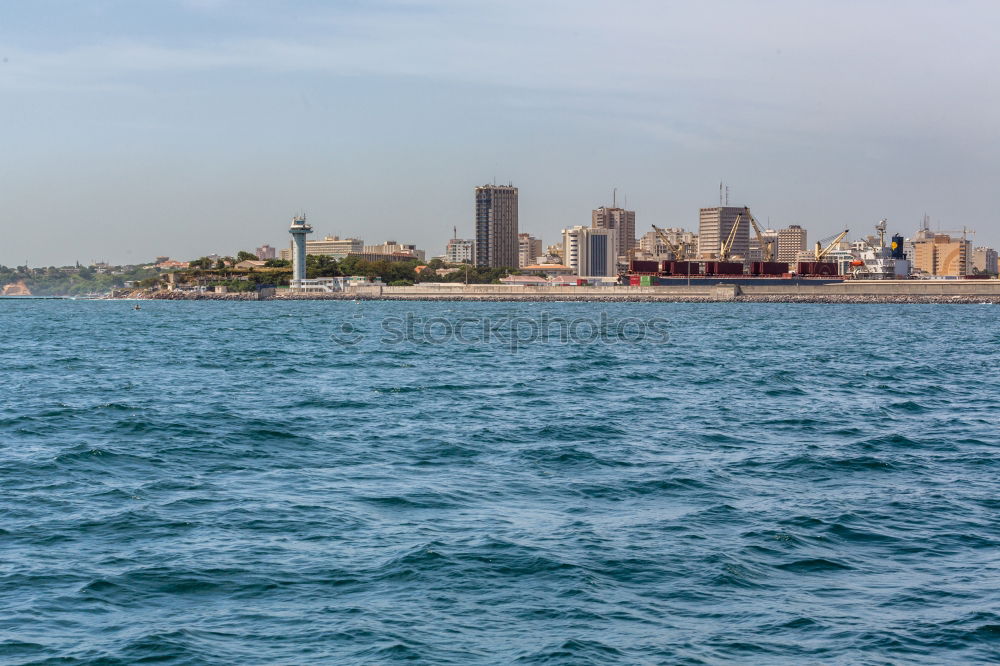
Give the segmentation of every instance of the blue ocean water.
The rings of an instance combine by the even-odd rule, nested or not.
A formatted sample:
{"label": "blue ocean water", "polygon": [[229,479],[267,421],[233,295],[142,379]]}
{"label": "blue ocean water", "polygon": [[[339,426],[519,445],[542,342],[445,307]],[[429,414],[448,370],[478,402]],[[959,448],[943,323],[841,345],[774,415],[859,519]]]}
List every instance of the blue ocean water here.
{"label": "blue ocean water", "polygon": [[[417,663],[440,664],[997,663],[1000,659],[1000,391],[997,386],[1000,309],[994,306],[908,305],[290,302],[144,302],[139,312],[126,302],[2,301],[0,313],[0,662],[16,664]],[[408,315],[445,322],[552,317],[661,320],[670,339],[586,343],[477,341],[387,342],[380,322]]]}

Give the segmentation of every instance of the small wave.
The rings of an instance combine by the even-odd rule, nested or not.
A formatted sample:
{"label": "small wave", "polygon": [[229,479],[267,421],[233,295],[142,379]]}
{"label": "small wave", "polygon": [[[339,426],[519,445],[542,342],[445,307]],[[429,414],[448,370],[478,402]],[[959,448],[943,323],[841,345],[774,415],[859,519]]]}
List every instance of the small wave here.
{"label": "small wave", "polygon": [[106,467],[128,464],[138,464],[146,466],[156,463],[156,458],[117,452],[108,448],[83,446],[76,446],[67,451],[59,454],[53,459],[56,464],[66,466],[73,466],[81,463]]}
{"label": "small wave", "polygon": [[359,498],[360,501],[378,507],[398,509],[444,509],[457,508],[463,505],[461,499],[451,494],[434,492],[412,493],[405,495],[384,495],[364,496]]}
{"label": "small wave", "polygon": [[775,468],[784,470],[855,471],[861,472],[866,471],[890,471],[898,468],[899,464],[871,456],[829,457],[830,456],[798,455],[776,464]]}
{"label": "small wave", "polygon": [[901,412],[909,414],[920,414],[930,411],[930,408],[915,401],[911,400],[907,400],[890,404],[883,408],[889,411]]}
{"label": "small wave", "polygon": [[335,399],[331,400],[312,398],[296,403],[291,407],[300,409],[317,408],[328,410],[362,410],[375,408],[378,403],[346,399]]}
{"label": "small wave", "polygon": [[613,484],[607,483],[572,483],[567,487],[572,491],[587,497],[598,499],[620,500],[628,498],[663,495],[698,493],[705,491],[709,486],[704,482],[693,478],[677,477],[642,481],[626,480]]}
{"label": "small wave", "polygon": [[800,387],[794,386],[790,386],[788,387],[777,387],[769,388],[764,391],[764,395],[768,397],[803,396],[808,395],[807,391]]}
{"label": "small wave", "polygon": [[49,647],[44,644],[15,639],[4,639],[0,641],[0,657],[7,659],[39,659],[47,653],[52,655],[53,651]]}
{"label": "small wave", "polygon": [[837,523],[829,527],[828,533],[839,540],[857,543],[882,543],[886,544],[900,542],[899,538],[886,534],[872,530],[866,530],[854,528]]}
{"label": "small wave", "polygon": [[629,461],[598,456],[591,452],[575,446],[562,446],[558,447],[546,447],[521,451],[519,457],[530,462],[541,465],[572,466],[617,467],[628,467],[632,465]]}
{"label": "small wave", "polygon": [[776,568],[795,573],[821,573],[850,570],[854,567],[835,561],[822,558],[813,558],[775,565]]}
{"label": "small wave", "polygon": [[513,663],[530,664],[604,664],[623,660],[627,656],[620,650],[597,640],[575,639],[569,639],[558,644],[546,647],[526,655],[521,655],[515,659]]}
{"label": "small wave", "polygon": [[814,631],[820,629],[826,628],[826,625],[810,617],[798,617],[777,625],[774,629],[781,630],[797,630]]}

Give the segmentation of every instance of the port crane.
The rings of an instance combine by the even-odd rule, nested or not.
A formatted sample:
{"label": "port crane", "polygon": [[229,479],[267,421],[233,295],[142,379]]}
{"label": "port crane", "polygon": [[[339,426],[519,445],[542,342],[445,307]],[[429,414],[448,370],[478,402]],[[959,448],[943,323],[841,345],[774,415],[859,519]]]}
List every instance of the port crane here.
{"label": "port crane", "polygon": [[819,262],[833,250],[850,231],[846,228],[844,231],[834,237],[824,248],[823,245],[829,238],[816,242],[815,249],[815,261]]}
{"label": "port crane", "polygon": [[677,260],[682,261],[687,259],[687,245],[682,240],[675,246],[670,240],[665,231],[653,224],[652,227],[658,237],[670,251],[674,255],[674,259]]}
{"label": "port crane", "polygon": [[[719,253],[719,259],[724,262],[730,259],[732,247],[735,240],[736,234],[741,224],[743,215],[743,210],[737,216],[727,238],[721,245]],[[745,207],[744,211],[749,212]]]}
{"label": "port crane", "polygon": [[773,262],[775,259],[775,238],[768,239],[763,236],[764,232],[755,218],[746,206],[738,215],[735,221],[726,240],[722,244],[720,248],[719,257],[722,261],[728,261],[731,256],[732,246],[744,216],[745,215],[754,231],[759,245],[763,254],[763,260],[767,262]]}
{"label": "port crane", "polygon": [[747,207],[745,211],[754,231],[765,262],[771,262],[775,261],[775,238],[765,238],[762,229]]}

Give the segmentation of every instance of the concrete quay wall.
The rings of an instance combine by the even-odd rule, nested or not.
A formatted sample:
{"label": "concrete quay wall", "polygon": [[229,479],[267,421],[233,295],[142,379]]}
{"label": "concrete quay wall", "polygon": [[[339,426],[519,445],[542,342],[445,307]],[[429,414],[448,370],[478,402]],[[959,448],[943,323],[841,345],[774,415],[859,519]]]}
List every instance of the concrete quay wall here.
{"label": "concrete quay wall", "polygon": [[820,285],[739,285],[740,291],[746,296],[763,295],[846,295],[869,296],[1000,296],[1000,280],[874,280],[872,281],[850,281]]}
{"label": "concrete quay wall", "polygon": [[945,300],[952,297],[1000,299],[1000,280],[901,280],[897,281],[852,281],[840,283],[774,285],[736,284],[596,287],[590,286],[537,286],[473,285],[443,288],[422,286],[402,287],[363,287],[350,293],[360,298],[377,298],[397,300],[501,299],[506,300],[665,300],[677,299],[718,300],[777,300],[785,297],[790,300],[821,299],[844,302],[852,298],[883,300]]}
{"label": "concrete quay wall", "polygon": [[[613,286],[609,287],[583,286],[523,286],[501,285],[469,285],[442,288],[417,285],[410,287],[381,287],[380,296],[403,299],[411,298],[416,299],[432,298],[436,299],[488,297],[515,298],[550,297],[561,298],[584,297],[616,297],[670,295],[683,296],[710,296],[715,285],[692,286],[646,287]],[[373,287],[360,287],[358,294],[362,290],[371,290]]]}
{"label": "concrete quay wall", "polygon": [[1000,302],[1000,280],[912,280],[908,281],[852,281],[841,283],[811,284],[739,284],[595,287],[591,286],[547,286],[465,285],[446,287],[419,285],[407,287],[395,287],[371,285],[353,287],[344,292],[332,293],[296,293],[283,289],[267,293],[233,293],[153,292],[138,290],[116,292],[112,297],[184,300],[382,300],[557,301],[634,302],[669,301],[713,302],[718,301],[767,302],[893,303],[970,302]]}

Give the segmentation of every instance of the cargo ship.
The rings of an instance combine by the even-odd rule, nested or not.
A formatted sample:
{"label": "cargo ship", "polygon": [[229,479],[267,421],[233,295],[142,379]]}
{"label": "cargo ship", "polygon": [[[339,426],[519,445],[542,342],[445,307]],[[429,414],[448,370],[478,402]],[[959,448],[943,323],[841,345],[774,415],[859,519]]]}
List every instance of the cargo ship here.
{"label": "cargo ship", "polygon": [[909,277],[911,270],[911,264],[904,251],[904,238],[898,234],[893,235],[889,247],[885,243],[885,237],[887,226],[887,219],[882,219],[875,228],[878,235],[878,242],[864,241],[865,246],[859,254],[858,258],[851,262],[852,278],[870,280],[897,279]]}
{"label": "cargo ship", "polygon": [[720,261],[674,261],[630,260],[628,272],[620,276],[621,284],[631,286],[690,285],[734,284],[822,284],[843,282],[846,278],[839,274],[837,263],[830,262],[798,262],[793,272],[788,263],[755,261],[745,266],[743,262]]}
{"label": "cargo ship", "polygon": [[[848,229],[835,236],[824,248],[821,242],[816,242],[815,261],[798,261],[794,268],[785,262],[774,261],[776,254],[775,239],[768,239],[747,207],[737,215],[726,239],[721,244],[716,259],[690,260],[689,248],[684,243],[675,244],[662,229],[652,224],[654,231],[675,259],[668,261],[629,259],[627,273],[620,275],[620,283],[629,286],[737,284],[821,284],[842,282],[846,279],[840,272],[838,264],[824,260],[828,255],[847,234]],[[756,235],[764,260],[745,262],[732,255],[732,247],[738,231],[744,222],[750,225]]]}

